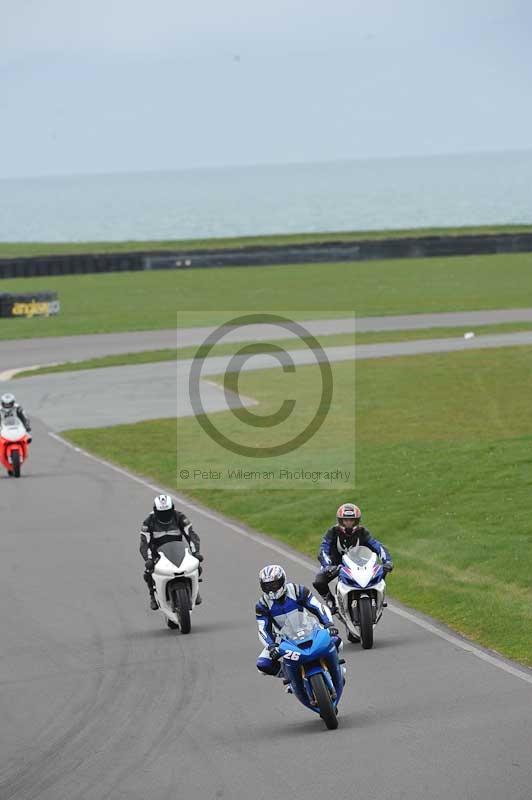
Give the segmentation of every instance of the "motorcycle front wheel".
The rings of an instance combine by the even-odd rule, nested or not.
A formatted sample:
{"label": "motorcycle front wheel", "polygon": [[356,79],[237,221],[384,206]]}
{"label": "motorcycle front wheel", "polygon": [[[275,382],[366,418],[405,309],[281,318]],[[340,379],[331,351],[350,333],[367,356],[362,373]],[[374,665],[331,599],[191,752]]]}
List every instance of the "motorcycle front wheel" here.
{"label": "motorcycle front wheel", "polygon": [[361,641],[363,649],[371,649],[373,646],[373,632],[372,609],[370,597],[364,596],[359,598],[358,604],[360,625]]}
{"label": "motorcycle front wheel", "polygon": [[175,610],[179,620],[179,626],[182,634],[186,634],[190,633],[191,629],[190,603],[189,596],[189,591],[187,587],[183,585],[178,585],[174,591],[175,605]]}
{"label": "motorcycle front wheel", "polygon": [[13,450],[11,454],[11,467],[13,476],[17,478],[20,477],[20,470],[21,466],[20,461],[20,454],[18,450]]}
{"label": "motorcycle front wheel", "polygon": [[339,726],[335,708],[331,697],[322,674],[318,673],[309,677],[310,682],[315,698],[317,702],[321,717],[325,723],[328,729],[335,729]]}

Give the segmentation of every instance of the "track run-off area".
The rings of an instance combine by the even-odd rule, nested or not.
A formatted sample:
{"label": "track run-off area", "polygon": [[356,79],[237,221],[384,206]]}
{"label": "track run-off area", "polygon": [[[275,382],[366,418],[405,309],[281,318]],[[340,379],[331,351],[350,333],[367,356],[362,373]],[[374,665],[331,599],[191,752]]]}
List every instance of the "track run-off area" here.
{"label": "track run-off area", "polygon": [[[1,385],[15,391],[35,419],[32,453],[21,480],[0,478],[2,615],[0,672],[1,736],[0,799],[5,800],[133,800],[281,798],[369,797],[421,799],[528,800],[532,797],[532,673],[460,638],[427,618],[391,602],[378,626],[374,651],[346,644],[347,686],[340,706],[339,729],[333,733],[282,690],[281,682],[258,675],[254,664],[259,648],[254,617],[258,569],[270,561],[283,563],[291,579],[309,584],[316,565],[292,550],[181,497],[178,501],[201,535],[205,562],[204,603],[192,613],[192,634],[183,637],[166,629],[159,614],[148,611],[137,533],[159,487],[66,443],[55,432],[73,426],[112,424],[114,420],[102,421],[101,410],[113,397],[91,394],[107,381],[122,404],[129,385],[130,405],[145,420],[154,394],[130,389],[145,383],[152,368],[151,379],[164,380],[157,393],[169,397],[169,411],[158,405],[153,416],[175,415],[177,403],[175,362],[34,377]],[[72,349],[64,352],[58,339],[30,340],[24,357],[13,341],[0,344],[4,369],[132,349],[121,340],[115,351],[95,337],[71,337]],[[508,334],[455,342],[456,347],[482,346],[482,338],[518,343]],[[160,343],[164,332],[153,334],[153,347],[176,346],[175,330],[170,345]],[[393,345],[430,352],[421,340]],[[452,325],[481,322],[466,313]],[[147,334],[134,334],[145,351]]]}

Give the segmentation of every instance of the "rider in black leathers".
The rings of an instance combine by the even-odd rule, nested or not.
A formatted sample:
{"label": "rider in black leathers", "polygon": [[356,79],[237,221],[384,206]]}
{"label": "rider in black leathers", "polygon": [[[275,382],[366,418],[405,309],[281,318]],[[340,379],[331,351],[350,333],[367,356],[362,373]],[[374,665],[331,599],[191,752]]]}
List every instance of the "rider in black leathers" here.
{"label": "rider in black leathers", "polygon": [[[188,543],[192,554],[202,562],[204,557],[200,554],[200,539],[185,514],[176,510],[172,498],[168,495],[159,495],[154,500],[153,511],[143,522],[140,533],[140,553],[145,563],[144,579],[147,585],[150,596],[150,607],[153,611],[158,609],[158,605],[155,595],[155,587],[152,575],[157,554],[157,549],[168,542],[180,540],[184,536]],[[202,603],[199,593],[196,600],[196,605]]]}

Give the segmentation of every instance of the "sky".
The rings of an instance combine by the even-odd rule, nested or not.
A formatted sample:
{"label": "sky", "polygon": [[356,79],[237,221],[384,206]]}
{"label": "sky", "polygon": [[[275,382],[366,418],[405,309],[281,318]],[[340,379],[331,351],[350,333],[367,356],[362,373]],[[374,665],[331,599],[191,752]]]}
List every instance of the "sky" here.
{"label": "sky", "polygon": [[50,175],[314,161],[531,148],[532,144],[532,4],[527,0],[333,0],[270,0],[266,3],[253,0],[93,0],[84,3],[61,0],[0,0],[0,178]]}

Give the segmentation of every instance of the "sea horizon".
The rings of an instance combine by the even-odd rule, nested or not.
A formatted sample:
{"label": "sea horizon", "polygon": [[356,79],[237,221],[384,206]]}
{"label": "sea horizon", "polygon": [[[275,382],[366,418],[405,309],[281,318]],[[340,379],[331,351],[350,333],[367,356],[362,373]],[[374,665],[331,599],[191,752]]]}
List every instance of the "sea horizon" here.
{"label": "sea horizon", "polygon": [[206,166],[163,170],[120,171],[107,173],[47,175],[0,179],[0,242],[61,242],[223,238],[244,236],[353,231],[392,230],[498,224],[526,224],[532,222],[532,149],[393,156],[374,158],[339,158],[328,161]]}
{"label": "sea horizon", "polygon": [[60,172],[13,176],[0,176],[0,182],[9,182],[72,178],[96,178],[131,175],[153,175],[215,171],[226,171],[275,168],[280,167],[309,167],[353,163],[382,162],[412,160],[416,161],[425,160],[479,156],[480,157],[519,154],[532,154],[532,147],[525,148],[447,151],[427,154],[413,153],[373,156],[343,156],[332,158],[299,161],[295,160],[283,161],[253,162],[238,164],[200,164],[188,166],[154,167],[139,169],[98,170],[90,172]]}

